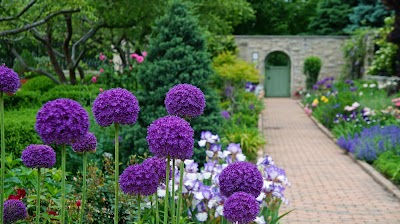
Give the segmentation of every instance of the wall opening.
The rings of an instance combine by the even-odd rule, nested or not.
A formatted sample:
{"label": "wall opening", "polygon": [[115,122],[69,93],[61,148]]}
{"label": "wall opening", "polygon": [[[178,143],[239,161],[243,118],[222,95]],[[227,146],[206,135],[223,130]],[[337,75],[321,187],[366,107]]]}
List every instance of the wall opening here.
{"label": "wall opening", "polygon": [[274,51],[266,56],[265,61],[265,80],[264,84],[265,94],[266,97],[290,97],[290,93],[291,79],[290,74],[291,64],[290,57],[285,53],[281,51]]}

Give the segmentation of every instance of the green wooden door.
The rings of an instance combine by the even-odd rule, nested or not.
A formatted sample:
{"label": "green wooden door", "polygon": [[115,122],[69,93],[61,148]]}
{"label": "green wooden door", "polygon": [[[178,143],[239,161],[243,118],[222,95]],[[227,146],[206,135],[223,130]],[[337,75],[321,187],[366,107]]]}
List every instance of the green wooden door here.
{"label": "green wooden door", "polygon": [[266,70],[265,84],[266,96],[271,97],[289,97],[290,95],[290,67],[286,66],[267,66]]}

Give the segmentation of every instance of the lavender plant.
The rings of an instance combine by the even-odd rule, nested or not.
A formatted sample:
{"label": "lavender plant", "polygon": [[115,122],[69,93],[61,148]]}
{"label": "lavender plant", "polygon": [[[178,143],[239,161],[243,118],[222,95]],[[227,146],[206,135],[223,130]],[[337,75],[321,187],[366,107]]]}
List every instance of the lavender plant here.
{"label": "lavender plant", "polygon": [[[18,74],[11,69],[7,67],[4,64],[0,66],[0,122],[1,154],[1,180],[0,185],[1,189],[0,200],[0,211],[3,211],[4,207],[4,190],[5,172],[5,145],[4,122],[4,93],[12,95],[19,89],[20,85],[20,80]],[[0,216],[0,223],[3,223],[3,216]]]}
{"label": "lavender plant", "polygon": [[40,188],[41,178],[40,180],[41,174],[41,168],[49,168],[53,167],[56,161],[56,155],[54,151],[50,146],[44,145],[29,145],[22,153],[21,158],[25,166],[32,168],[37,168],[37,181],[36,192],[37,196],[36,200],[36,224],[40,224],[40,199],[41,193]]}
{"label": "lavender plant", "polygon": [[136,123],[140,109],[139,104],[136,98],[132,93],[125,89],[119,88],[115,88],[103,92],[98,95],[93,104],[92,110],[96,121],[99,125],[105,127],[109,126],[114,123],[115,129],[115,205],[114,224],[118,224],[118,212],[119,208],[118,204],[119,186],[119,146],[118,125],[127,125]]}

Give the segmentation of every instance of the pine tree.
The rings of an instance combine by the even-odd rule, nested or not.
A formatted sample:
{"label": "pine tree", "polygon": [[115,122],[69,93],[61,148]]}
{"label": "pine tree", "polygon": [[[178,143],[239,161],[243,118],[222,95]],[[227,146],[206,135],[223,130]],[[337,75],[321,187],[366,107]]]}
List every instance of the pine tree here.
{"label": "pine tree", "polygon": [[206,50],[205,39],[201,32],[194,16],[189,12],[188,8],[185,4],[175,2],[171,4],[169,12],[156,23],[155,31],[156,35],[150,42],[148,54],[146,61],[140,68],[138,74],[138,81],[142,90],[138,100],[142,103],[141,108],[139,123],[142,127],[147,127],[151,122],[160,117],[167,115],[164,103],[165,96],[169,89],[175,85],[181,83],[186,83],[194,85],[201,89],[206,97],[206,107],[202,116],[192,119],[190,122],[195,131],[195,138],[199,138],[201,130],[208,130],[216,133],[221,123],[221,118],[218,107],[218,96],[208,85],[209,78],[212,73],[210,56]]}

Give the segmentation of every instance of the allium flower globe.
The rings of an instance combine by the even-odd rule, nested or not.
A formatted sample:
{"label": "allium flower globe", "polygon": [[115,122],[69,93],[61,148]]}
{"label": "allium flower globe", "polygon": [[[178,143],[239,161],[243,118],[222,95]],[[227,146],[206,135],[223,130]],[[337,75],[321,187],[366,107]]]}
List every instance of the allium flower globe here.
{"label": "allium flower globe", "polygon": [[97,144],[97,140],[94,134],[89,132],[87,133],[86,133],[84,137],[83,137],[79,140],[73,143],[72,146],[73,151],[77,152],[78,153],[91,152],[95,152],[96,150]]}
{"label": "allium flower globe", "polygon": [[75,141],[80,139],[88,131],[89,125],[89,117],[87,111],[77,102],[73,100],[69,99],[61,99],[63,98],[50,101],[44,104],[37,114],[36,119],[36,123],[35,128],[41,138],[45,144],[52,144],[54,143],[59,145],[64,144],[71,144]]}
{"label": "allium flower globe", "polygon": [[21,157],[22,161],[26,167],[33,168],[49,168],[53,167],[56,161],[56,154],[52,147],[45,145],[36,145],[32,144],[27,147],[26,148],[22,153]]}
{"label": "allium flower globe", "polygon": [[254,196],[250,194],[243,192],[236,192],[226,199],[223,210],[224,217],[229,221],[233,223],[244,224],[250,223],[256,218],[258,214],[260,209],[259,204]]}
{"label": "allium flower globe", "polygon": [[133,165],[126,168],[120,176],[119,182],[121,190],[126,194],[130,194],[147,196],[156,193],[159,182],[159,178],[155,171],[148,166],[138,165]]}
{"label": "allium flower globe", "polygon": [[236,162],[228,165],[222,172],[219,177],[219,181],[220,189],[221,193],[227,197],[228,197],[237,192],[245,192],[257,197],[260,193],[262,189],[263,185],[263,178],[261,173],[258,169],[256,165],[248,162]]}
{"label": "allium flower globe", "polygon": [[204,113],[203,112],[206,105],[204,93],[200,89],[195,86],[188,84],[178,84],[169,90],[164,101],[167,111],[171,115],[175,115],[181,117],[187,117],[191,118],[199,116]]}
{"label": "allium flower globe", "polygon": [[182,159],[182,160],[191,158],[193,154],[194,140],[194,132],[189,123],[181,118],[174,116],[166,116],[156,120],[148,127],[146,140],[147,139],[150,151],[156,156],[161,158],[165,158],[169,155],[173,159]]}
{"label": "allium flower globe", "polygon": [[19,77],[17,73],[11,69],[7,67],[3,64],[4,65],[0,65],[0,92],[8,93],[12,93],[13,94],[17,91],[20,86],[20,81]]}
{"label": "allium flower globe", "polygon": [[3,219],[5,224],[10,224],[15,222],[19,220],[23,220],[28,216],[27,213],[26,207],[23,202],[19,200],[12,199],[4,202],[4,208]]}
{"label": "allium flower globe", "polygon": [[117,123],[123,125],[134,124],[137,120],[140,109],[138,101],[136,97],[132,93],[125,89],[119,88],[115,88],[103,92],[98,95],[93,104],[92,110],[96,121],[99,125],[104,127],[109,126],[113,123]]}
{"label": "allium flower globe", "polygon": [[166,167],[167,165],[165,159],[163,159],[155,157],[150,157],[152,158],[148,158],[142,162],[143,167],[144,166],[147,166],[155,172],[158,176],[159,182],[161,182],[165,181],[166,177]]}

